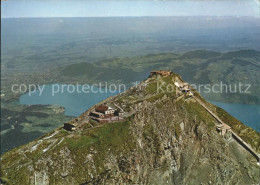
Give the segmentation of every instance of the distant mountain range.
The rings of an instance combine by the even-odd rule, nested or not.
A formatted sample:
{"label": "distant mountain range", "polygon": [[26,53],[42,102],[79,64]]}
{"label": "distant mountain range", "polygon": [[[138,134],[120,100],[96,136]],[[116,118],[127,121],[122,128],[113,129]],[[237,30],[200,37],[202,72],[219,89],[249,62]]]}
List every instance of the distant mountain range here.
{"label": "distant mountain range", "polygon": [[[217,101],[232,102],[252,104],[260,104],[260,72],[260,52],[255,50],[245,50],[223,53],[205,50],[196,50],[180,54],[169,53],[151,54],[145,56],[130,58],[119,58],[109,59],[93,63],[82,62],[55,69],[52,73],[56,81],[66,83],[72,82],[89,83],[102,82],[106,81],[111,82],[131,84],[132,82],[139,81],[146,77],[152,69],[169,69],[183,76],[184,79],[190,83],[196,85],[198,90],[199,85],[203,85],[200,89],[203,96],[208,99]],[[209,84],[211,88],[215,84],[217,84],[214,92],[206,93],[205,84]],[[216,92],[220,90],[220,83],[228,85],[228,87],[223,86],[224,89],[221,94]],[[238,88],[239,84],[243,84],[244,86],[240,92]],[[236,85],[236,91],[234,94],[235,87]]]}

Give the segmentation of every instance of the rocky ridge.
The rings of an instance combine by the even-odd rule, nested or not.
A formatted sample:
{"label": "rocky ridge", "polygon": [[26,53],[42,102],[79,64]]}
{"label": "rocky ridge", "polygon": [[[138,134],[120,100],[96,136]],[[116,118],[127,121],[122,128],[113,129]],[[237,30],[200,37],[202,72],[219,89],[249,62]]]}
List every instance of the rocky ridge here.
{"label": "rocky ridge", "polygon": [[[259,169],[256,159],[230,136],[221,136],[216,129],[217,121],[201,106],[191,97],[175,89],[171,92],[157,92],[157,84],[162,82],[162,89],[166,90],[167,86],[177,81],[183,82],[180,76],[175,74],[165,77],[151,77],[142,82],[138,86],[130,88],[129,90],[114,97],[109,98],[98,104],[115,104],[123,109],[127,114],[125,121],[116,123],[100,124],[89,119],[88,114],[95,106],[70,122],[77,124],[78,128],[75,132],[68,132],[61,127],[39,139],[4,154],[1,159],[2,164],[1,171],[1,183],[6,184],[44,184],[154,184],[256,184],[260,181]],[[259,153],[260,147],[260,134],[244,125],[223,111],[204,100],[196,91],[192,90],[194,95],[202,101],[215,113],[228,124]]]}

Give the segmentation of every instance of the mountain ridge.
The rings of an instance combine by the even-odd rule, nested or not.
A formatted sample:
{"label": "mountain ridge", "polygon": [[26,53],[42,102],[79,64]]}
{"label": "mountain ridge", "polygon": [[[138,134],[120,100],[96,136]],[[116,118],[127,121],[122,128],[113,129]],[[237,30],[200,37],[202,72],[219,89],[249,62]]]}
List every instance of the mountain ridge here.
{"label": "mountain ridge", "polygon": [[[166,90],[166,85],[184,82],[179,75],[174,74],[164,77],[154,76],[147,79],[125,92],[109,98],[92,107],[80,116],[69,123],[78,123],[79,129],[73,132],[66,131],[61,127],[37,140],[6,153],[2,156],[1,181],[10,184],[16,184],[20,182],[27,184],[122,184],[131,184],[135,183],[148,184],[190,184],[207,183],[218,184],[222,183],[241,184],[255,184],[260,180],[259,168],[254,157],[250,154],[233,139],[228,136],[221,136],[216,130],[217,121],[200,104],[187,94],[183,93],[176,88],[173,92],[157,92],[157,83],[160,82],[164,84],[162,88]],[[191,92],[221,119],[225,118],[230,127],[243,138],[247,137],[247,141],[258,153],[260,134],[239,122],[226,113],[216,109],[212,104],[206,102],[193,88]],[[104,104],[110,105],[115,104],[122,108],[127,114],[126,119],[120,122],[100,124],[90,119],[89,114],[96,106]]]}

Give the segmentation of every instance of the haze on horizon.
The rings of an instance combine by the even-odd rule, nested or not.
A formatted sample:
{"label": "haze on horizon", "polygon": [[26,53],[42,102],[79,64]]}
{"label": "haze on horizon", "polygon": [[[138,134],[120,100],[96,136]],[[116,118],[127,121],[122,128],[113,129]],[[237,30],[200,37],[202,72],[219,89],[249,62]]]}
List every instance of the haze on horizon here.
{"label": "haze on horizon", "polygon": [[124,16],[128,17],[157,16],[234,16],[238,17],[245,16],[260,18],[260,5],[259,1],[251,0],[226,0],[216,1],[212,0],[208,1],[166,1],[129,1],[119,0],[115,1],[77,0],[73,1],[65,0],[23,0],[9,0],[2,2],[2,18],[22,18],[45,17],[120,17]]}

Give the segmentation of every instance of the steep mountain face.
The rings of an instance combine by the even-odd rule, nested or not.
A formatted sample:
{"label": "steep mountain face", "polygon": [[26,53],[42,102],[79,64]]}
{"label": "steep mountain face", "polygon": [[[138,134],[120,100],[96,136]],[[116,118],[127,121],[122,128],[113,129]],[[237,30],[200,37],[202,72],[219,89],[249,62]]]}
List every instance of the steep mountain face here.
{"label": "steep mountain face", "polygon": [[[1,180],[3,184],[44,184],[161,184],[256,184],[260,181],[259,167],[255,158],[232,137],[230,133],[223,136],[217,132],[216,127],[219,123],[196,99],[198,99],[227,124],[257,152],[260,152],[260,134],[244,125],[220,109],[206,102],[197,92],[193,90],[194,97],[180,91],[173,83],[178,82],[183,82],[179,75],[174,74],[164,77],[153,76],[127,91],[100,103],[120,108],[125,112],[125,121],[101,124],[90,119],[89,114],[97,105],[69,123],[76,125],[76,131],[66,131],[61,127],[37,140],[6,153],[2,157]],[[157,89],[159,84],[161,88],[158,93]]]}

